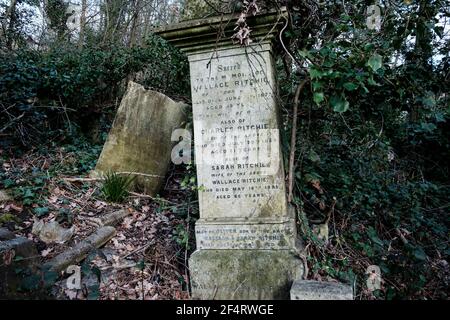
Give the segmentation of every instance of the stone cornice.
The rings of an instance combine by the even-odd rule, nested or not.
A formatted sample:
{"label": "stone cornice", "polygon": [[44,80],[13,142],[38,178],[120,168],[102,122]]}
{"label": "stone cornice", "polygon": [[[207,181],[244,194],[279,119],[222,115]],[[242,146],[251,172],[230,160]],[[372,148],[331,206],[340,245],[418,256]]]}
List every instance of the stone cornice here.
{"label": "stone cornice", "polygon": [[[236,47],[231,38],[235,32],[236,22],[239,16],[238,14],[228,14],[230,15],[217,16],[209,18],[187,21],[158,28],[154,32],[188,55],[203,52],[210,51],[216,48]],[[285,23],[286,10],[283,8],[279,11],[272,11],[248,17],[246,22],[250,28],[251,32],[250,36],[253,42],[253,44],[273,42],[281,28]]]}

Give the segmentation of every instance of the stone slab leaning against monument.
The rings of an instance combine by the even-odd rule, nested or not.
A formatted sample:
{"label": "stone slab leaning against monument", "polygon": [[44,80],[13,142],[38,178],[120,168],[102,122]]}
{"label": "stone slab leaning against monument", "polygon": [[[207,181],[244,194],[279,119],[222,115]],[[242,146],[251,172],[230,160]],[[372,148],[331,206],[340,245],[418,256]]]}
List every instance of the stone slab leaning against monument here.
{"label": "stone slab leaning against monument", "polygon": [[156,195],[162,184],[170,164],[172,147],[174,143],[170,140],[175,129],[182,128],[185,122],[187,113],[187,105],[183,103],[174,101],[163,94],[152,90],[147,90],[140,84],[133,82],[129,82],[127,91],[122,100],[117,112],[115,119],[92,176],[98,177],[107,172],[130,174],[136,176],[134,187],[152,196]]}

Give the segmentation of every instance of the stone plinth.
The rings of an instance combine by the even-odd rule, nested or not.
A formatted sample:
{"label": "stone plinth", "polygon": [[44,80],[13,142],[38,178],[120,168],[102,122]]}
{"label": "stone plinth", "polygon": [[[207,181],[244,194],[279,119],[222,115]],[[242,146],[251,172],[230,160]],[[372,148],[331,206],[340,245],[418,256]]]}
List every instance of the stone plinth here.
{"label": "stone plinth", "polygon": [[294,280],[301,278],[303,271],[303,266],[290,251],[286,250],[198,250],[190,256],[189,265],[191,276],[192,291],[195,298],[206,299],[219,299],[234,300],[249,299],[270,300],[289,299],[289,289]]}
{"label": "stone plinth", "polygon": [[[293,280],[300,278],[303,273],[302,261],[296,255],[298,251],[295,215],[289,208],[286,198],[285,177],[280,143],[277,87],[272,46],[283,18],[276,11],[247,19],[252,32],[252,45],[244,47],[234,44],[231,39],[236,19],[233,15],[186,22],[158,31],[161,36],[185,52],[189,58],[194,126],[195,152],[199,190],[200,217],[195,226],[197,250],[189,259],[193,296],[199,298],[236,299],[281,299],[289,297],[289,289]],[[217,30],[222,30],[223,37],[218,37]]]}
{"label": "stone plinth", "polygon": [[290,292],[291,300],[353,300],[353,290],[351,286],[340,283],[332,282],[323,282],[308,280],[299,280],[294,282]]}

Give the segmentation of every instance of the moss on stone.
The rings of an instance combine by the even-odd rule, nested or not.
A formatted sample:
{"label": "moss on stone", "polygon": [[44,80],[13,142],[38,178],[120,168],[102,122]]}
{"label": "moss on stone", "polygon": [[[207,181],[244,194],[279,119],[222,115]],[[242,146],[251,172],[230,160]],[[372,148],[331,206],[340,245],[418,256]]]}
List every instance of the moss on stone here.
{"label": "moss on stone", "polygon": [[146,90],[139,84],[130,81],[128,90],[121,103],[114,122],[97,164],[94,175],[99,176],[108,171],[119,172],[130,172],[137,173],[134,187],[143,190],[151,195],[155,195],[162,183],[170,163],[172,146],[171,137],[173,130],[181,127],[186,117],[186,105],[175,102],[163,94],[150,90]]}
{"label": "moss on stone", "polygon": [[201,250],[194,253],[189,260],[192,279],[194,297],[205,299],[211,298],[215,290],[217,299],[289,299],[289,289],[293,281],[302,277],[304,270],[302,262],[293,252],[286,250]]}

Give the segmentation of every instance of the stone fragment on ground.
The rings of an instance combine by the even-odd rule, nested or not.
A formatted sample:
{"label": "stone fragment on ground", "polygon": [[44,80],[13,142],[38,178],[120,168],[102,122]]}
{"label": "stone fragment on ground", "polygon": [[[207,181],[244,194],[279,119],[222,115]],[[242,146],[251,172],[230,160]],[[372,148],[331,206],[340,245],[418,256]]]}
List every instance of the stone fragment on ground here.
{"label": "stone fragment on ground", "polygon": [[298,280],[293,283],[290,293],[292,300],[353,300],[353,290],[351,286],[336,282],[325,282],[310,280]]}
{"label": "stone fragment on ground", "polygon": [[32,233],[40,238],[44,242],[48,244],[51,243],[58,243],[62,244],[68,241],[72,238],[75,228],[73,225],[70,229],[62,228],[57,221],[52,221],[47,223],[42,220],[35,219],[32,229]]}
{"label": "stone fragment on ground", "polygon": [[11,196],[4,190],[0,190],[0,203],[1,203],[13,200]]}

